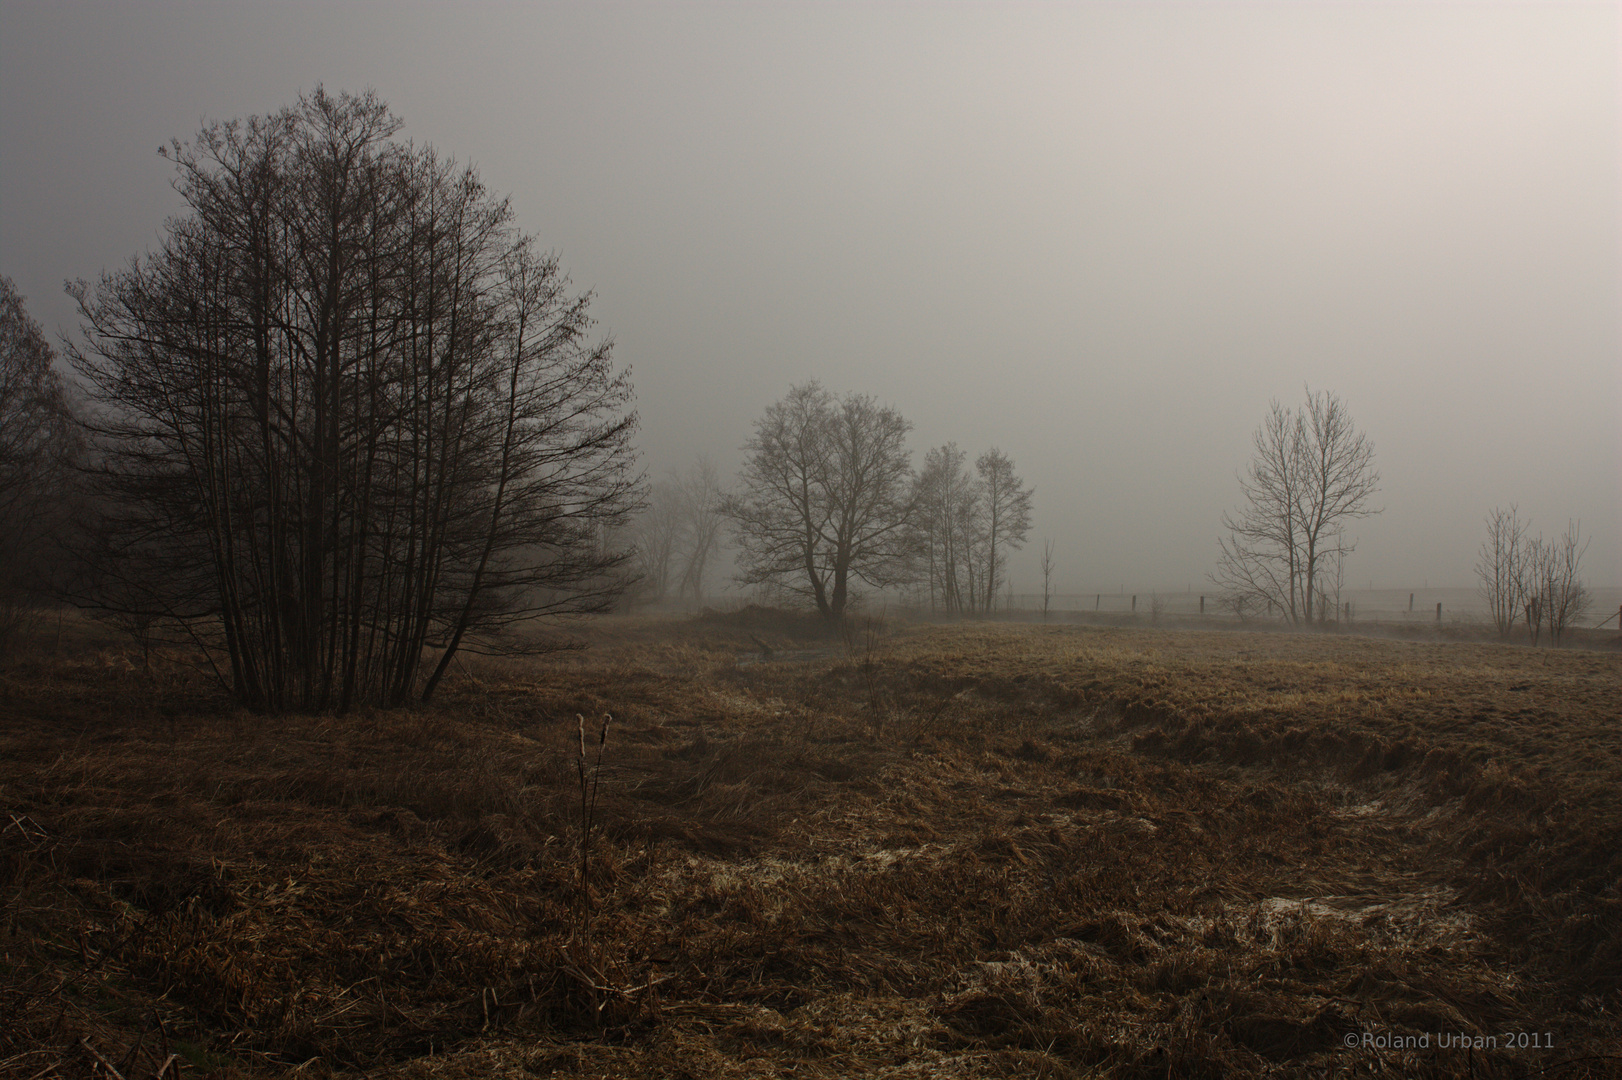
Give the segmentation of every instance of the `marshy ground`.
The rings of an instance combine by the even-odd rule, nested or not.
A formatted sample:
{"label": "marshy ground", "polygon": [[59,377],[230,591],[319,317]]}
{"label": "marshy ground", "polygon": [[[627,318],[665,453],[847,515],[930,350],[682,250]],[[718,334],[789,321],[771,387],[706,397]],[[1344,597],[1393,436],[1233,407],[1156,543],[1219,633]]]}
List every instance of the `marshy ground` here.
{"label": "marshy ground", "polygon": [[[295,1076],[824,1077],[1613,1076],[1622,1073],[1622,654],[1321,635],[1006,624],[855,624],[842,635],[791,615],[748,610],[688,619],[610,619],[582,627],[589,649],[535,660],[469,663],[432,705],[407,711],[271,718],[237,711],[179,657],[141,655],[94,640],[22,657],[0,676],[0,1074],[11,1076]],[[581,891],[579,715],[593,740],[610,712],[584,895]]]}

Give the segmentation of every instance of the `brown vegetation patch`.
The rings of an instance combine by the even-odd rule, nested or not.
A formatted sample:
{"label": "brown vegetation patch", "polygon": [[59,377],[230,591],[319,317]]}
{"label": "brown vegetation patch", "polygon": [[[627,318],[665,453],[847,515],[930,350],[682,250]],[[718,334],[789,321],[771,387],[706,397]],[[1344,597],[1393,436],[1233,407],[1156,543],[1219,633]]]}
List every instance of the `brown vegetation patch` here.
{"label": "brown vegetation patch", "polygon": [[[1618,673],[1613,655],[1322,637],[998,626],[884,626],[879,634],[831,635],[776,613],[613,621],[585,627],[588,651],[468,666],[431,708],[275,719],[232,710],[175,656],[144,670],[115,649],[84,648],[18,665],[0,681],[0,1074],[32,1076],[165,1075],[638,1076],[1439,1076],[1612,1076],[1622,1029]],[[590,865],[591,920],[581,923],[576,716],[612,713]],[[1500,1034],[1554,1034],[1555,1049],[1345,1048],[1346,1035]],[[797,648],[829,650],[824,659],[780,659]]]}

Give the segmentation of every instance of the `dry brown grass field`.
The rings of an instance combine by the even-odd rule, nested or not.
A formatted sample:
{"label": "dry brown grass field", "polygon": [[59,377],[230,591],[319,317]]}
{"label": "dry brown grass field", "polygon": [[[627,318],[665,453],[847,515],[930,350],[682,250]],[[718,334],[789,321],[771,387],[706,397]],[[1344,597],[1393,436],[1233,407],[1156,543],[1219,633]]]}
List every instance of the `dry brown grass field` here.
{"label": "dry brown grass field", "polygon": [[[181,655],[141,653],[81,634],[19,657],[0,678],[0,1075],[27,1078],[107,1076],[682,1077],[1601,1077],[1622,1072],[1622,654],[1316,635],[1034,625],[861,623],[839,635],[794,616],[748,610],[688,619],[616,618],[581,626],[588,649],[535,660],[467,663],[432,706],[398,712],[268,718],[235,710]],[[579,715],[588,722],[588,787],[603,714],[611,712],[582,890]]]}

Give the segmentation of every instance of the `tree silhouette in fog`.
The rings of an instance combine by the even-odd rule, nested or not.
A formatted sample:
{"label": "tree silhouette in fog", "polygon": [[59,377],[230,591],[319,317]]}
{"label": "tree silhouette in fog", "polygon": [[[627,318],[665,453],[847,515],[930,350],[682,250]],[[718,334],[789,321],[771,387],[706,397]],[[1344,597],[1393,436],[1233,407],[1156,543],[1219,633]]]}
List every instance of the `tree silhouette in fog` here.
{"label": "tree silhouette in fog", "polygon": [[1024,486],[1009,455],[994,447],[977,457],[973,474],[966,468],[967,454],[952,442],[926,452],[924,465],[913,481],[912,546],[919,576],[927,583],[931,609],[960,614],[993,611],[999,587],[1006,584],[1007,549],[1022,547],[1029,533],[1035,490]]}
{"label": "tree silhouette in fog", "polygon": [[1373,464],[1373,443],[1356,428],[1343,401],[1334,393],[1308,393],[1300,409],[1289,409],[1273,401],[1268,417],[1253,435],[1254,456],[1239,484],[1247,502],[1237,516],[1225,515],[1222,522],[1230,535],[1220,540],[1218,567],[1211,578],[1239,613],[1266,607],[1279,611],[1292,624],[1308,624],[1331,617],[1339,593],[1344,557],[1355,549],[1344,533],[1348,521],[1380,512],[1369,505],[1381,479]]}
{"label": "tree silhouette in fog", "polygon": [[70,505],[66,496],[71,468],[80,447],[69,392],[54,367],[55,353],[38,324],[27,313],[23,300],[10,278],[0,275],[0,654],[53,585],[53,547],[67,529]]}
{"label": "tree silhouette in fog", "polygon": [[794,387],[756,422],[754,435],[744,447],[747,456],[737,491],[723,503],[723,513],[732,521],[739,550],[739,579],[748,584],[769,584],[810,598],[825,618],[843,617],[856,579],[879,589],[910,580],[908,529],[912,513],[910,456],[904,442],[911,426],[898,412],[856,393],[838,399],[813,381]]}
{"label": "tree silhouette in fog", "polygon": [[603,540],[637,504],[628,374],[614,369],[609,341],[589,342],[588,295],[573,295],[557,264],[515,227],[508,201],[491,196],[474,170],[395,137],[401,124],[373,94],[332,96],[320,90],[276,114],[205,126],[193,142],[167,147],[188,213],[169,222],[159,250],[90,285],[74,286],[88,343],[71,357],[99,407],[91,428],[102,458],[93,480],[101,516],[86,595],[99,604],[177,625],[204,648],[241,702],[274,710],[344,708],[360,702],[391,704],[432,693],[459,648],[522,649],[525,643],[503,632],[522,619],[606,608],[621,588],[624,557]]}

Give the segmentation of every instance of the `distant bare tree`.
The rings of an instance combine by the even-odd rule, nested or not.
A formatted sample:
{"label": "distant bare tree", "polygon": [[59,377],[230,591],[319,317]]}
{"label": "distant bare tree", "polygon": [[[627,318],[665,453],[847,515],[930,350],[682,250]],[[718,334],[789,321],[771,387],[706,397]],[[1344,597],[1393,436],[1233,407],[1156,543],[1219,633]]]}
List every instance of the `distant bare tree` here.
{"label": "distant bare tree", "polygon": [[973,473],[965,468],[966,454],[952,442],[927,452],[923,470],[917,475],[912,491],[917,510],[912,543],[930,585],[931,603],[950,613],[992,612],[1000,601],[1010,607],[1008,583],[1001,575],[1007,560],[1006,548],[1020,548],[1028,536],[1034,491],[1023,486],[1009,457],[995,447],[979,456]]}
{"label": "distant bare tree", "polygon": [[975,463],[982,485],[985,521],[985,555],[983,559],[985,610],[990,613],[1000,584],[999,576],[1007,562],[1006,548],[1022,548],[1030,528],[1034,489],[1026,488],[1015,473],[1012,459],[995,447],[982,454]]}
{"label": "distant bare tree", "polygon": [[658,604],[668,600],[674,576],[674,567],[686,523],[683,495],[677,483],[662,481],[653,484],[649,490],[645,506],[628,527],[626,537],[633,553],[636,582],[631,599],[637,602]]}
{"label": "distant bare tree", "polygon": [[1557,541],[1545,542],[1541,538],[1534,543],[1532,564],[1539,611],[1549,630],[1552,643],[1558,646],[1590,607],[1591,597],[1580,577],[1580,566],[1587,544],[1580,539],[1578,523],[1569,521],[1567,529]]}
{"label": "distant bare tree", "polygon": [[984,504],[980,483],[966,468],[967,455],[952,442],[926,452],[924,467],[914,480],[913,495],[915,510],[913,545],[929,585],[931,608],[954,614],[976,610],[979,553],[984,533]]}
{"label": "distant bare tree", "polygon": [[1513,503],[1508,510],[1496,507],[1486,515],[1487,536],[1481,545],[1475,569],[1481,594],[1500,636],[1507,638],[1524,609],[1530,587],[1532,542],[1526,534],[1530,523],[1520,519],[1517,507]]}
{"label": "distant bare tree", "polygon": [[1253,607],[1276,606],[1292,624],[1308,624],[1322,614],[1325,582],[1320,578],[1354,549],[1343,532],[1349,520],[1380,512],[1368,505],[1378,488],[1379,475],[1373,465],[1373,444],[1355,428],[1343,402],[1333,393],[1308,394],[1301,409],[1286,409],[1275,401],[1268,416],[1253,436],[1254,456],[1240,484],[1247,503],[1237,516],[1224,515],[1223,524],[1230,534],[1221,540],[1218,568],[1210,577],[1237,611],[1242,601]]}
{"label": "distant bare tree", "polygon": [[1043,598],[1042,609],[1044,621],[1047,621],[1050,605],[1052,576],[1055,566],[1053,555],[1053,541],[1045,538],[1043,546],[1043,552],[1040,566],[1043,580]]}
{"label": "distant bare tree", "polygon": [[855,579],[879,588],[905,581],[909,571],[906,543],[912,508],[909,485],[911,471],[905,439],[911,425],[893,409],[879,406],[870,396],[852,394],[838,400],[814,381],[791,388],[787,396],[769,407],[744,448],[748,456],[740,477],[739,490],[723,502],[723,513],[732,521],[740,552],[740,581],[750,584],[775,584],[811,599],[823,617],[843,618]]}
{"label": "distant bare tree", "polygon": [[706,458],[700,457],[678,481],[683,522],[684,560],[678,591],[696,603],[702,603],[705,574],[719,547],[722,528],[726,520],[722,513],[723,492],[715,466]]}

